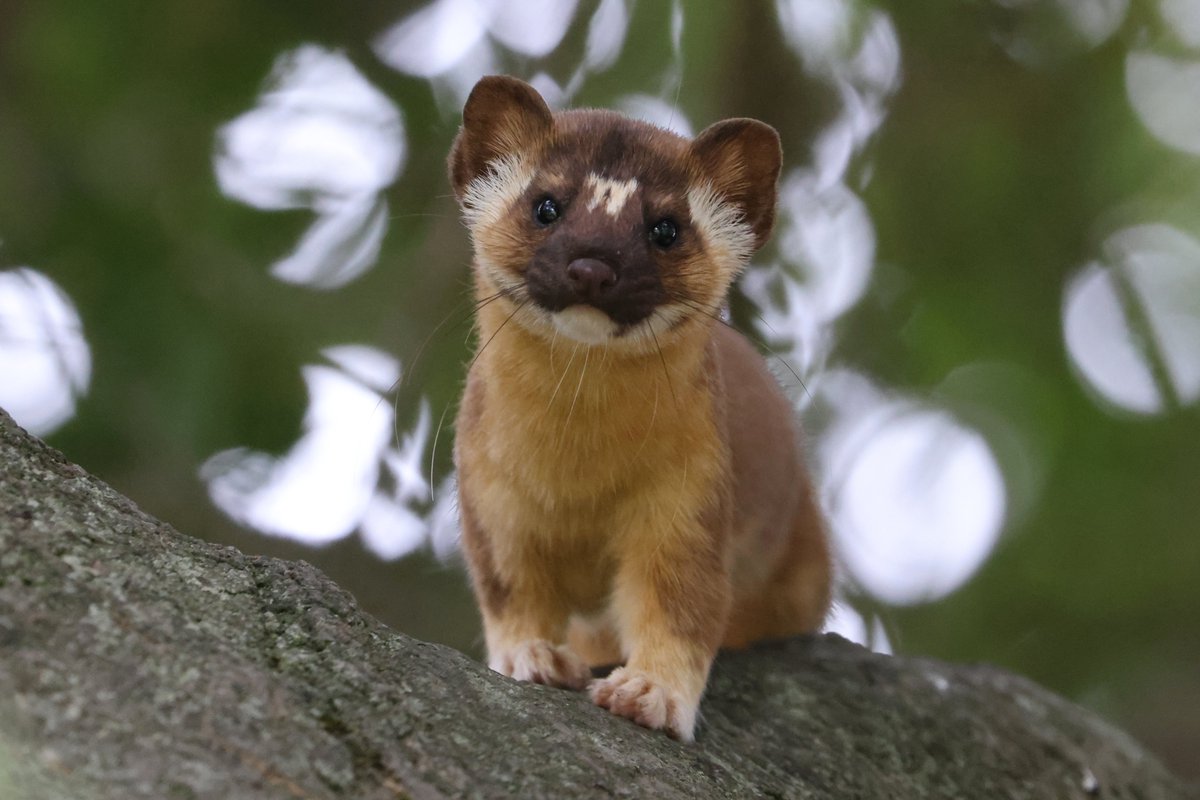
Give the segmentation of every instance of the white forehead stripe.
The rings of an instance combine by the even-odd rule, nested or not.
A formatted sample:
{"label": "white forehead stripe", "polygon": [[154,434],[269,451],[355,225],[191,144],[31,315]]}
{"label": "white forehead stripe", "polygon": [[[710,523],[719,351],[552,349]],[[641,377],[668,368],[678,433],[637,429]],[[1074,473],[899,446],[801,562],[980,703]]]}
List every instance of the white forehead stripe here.
{"label": "white forehead stripe", "polygon": [[588,175],[585,186],[593,192],[587,204],[587,210],[592,211],[603,203],[605,212],[613,218],[617,218],[620,214],[629,197],[636,191],[639,185],[635,178],[631,178],[625,181],[618,181],[600,176],[593,173]]}

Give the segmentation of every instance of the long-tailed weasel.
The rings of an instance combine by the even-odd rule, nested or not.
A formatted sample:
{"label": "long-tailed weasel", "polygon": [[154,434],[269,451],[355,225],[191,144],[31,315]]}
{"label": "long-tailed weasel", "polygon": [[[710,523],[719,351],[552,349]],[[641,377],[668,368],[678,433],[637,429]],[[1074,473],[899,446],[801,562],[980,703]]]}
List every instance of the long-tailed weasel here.
{"label": "long-tailed weasel", "polygon": [[[514,678],[589,691],[595,703],[646,726],[691,741],[702,692],[717,649],[818,629],[829,607],[831,566],[822,516],[805,470],[791,408],[751,344],[718,320],[728,288],[772,230],[781,152],[777,132],[755,119],[730,119],[712,125],[692,140],[603,109],[552,113],[534,88],[511,77],[482,78],[470,94],[449,160],[449,175],[473,240],[479,345],[458,415],[456,449],[463,542],[482,615],[490,668]],[[624,663],[605,678],[592,680],[589,666]]]}

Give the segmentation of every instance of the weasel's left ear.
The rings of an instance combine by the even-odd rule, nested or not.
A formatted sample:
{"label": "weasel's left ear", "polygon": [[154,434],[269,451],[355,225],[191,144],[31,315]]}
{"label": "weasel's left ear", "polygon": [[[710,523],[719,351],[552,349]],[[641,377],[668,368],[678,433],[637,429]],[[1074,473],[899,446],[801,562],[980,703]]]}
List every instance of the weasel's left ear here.
{"label": "weasel's left ear", "polygon": [[482,78],[471,91],[463,111],[463,125],[452,147],[448,162],[450,180],[456,195],[461,201],[469,184],[487,171],[491,162],[510,154],[538,146],[542,138],[549,134],[553,126],[553,117],[544,100],[532,86],[512,77],[495,75]]}
{"label": "weasel's left ear", "polygon": [[770,126],[754,119],[736,118],[722,121],[705,128],[692,142],[691,150],[701,176],[711,181],[716,192],[727,202],[733,203],[742,211],[743,219],[755,233],[755,249],[760,248],[768,239],[773,225],[777,195],[777,183],[781,167],[782,152],[778,133]]}

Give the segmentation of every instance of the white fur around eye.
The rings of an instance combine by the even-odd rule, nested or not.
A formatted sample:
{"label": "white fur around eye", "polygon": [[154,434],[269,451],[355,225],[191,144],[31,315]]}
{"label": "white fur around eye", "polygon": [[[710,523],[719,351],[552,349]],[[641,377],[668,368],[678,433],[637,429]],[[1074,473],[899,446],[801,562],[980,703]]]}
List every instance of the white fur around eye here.
{"label": "white fur around eye", "polygon": [[692,187],[688,192],[689,211],[694,225],[700,232],[705,242],[711,262],[729,279],[739,273],[749,261],[754,249],[755,238],[753,230],[744,220],[743,212],[735,206],[722,200],[710,184]]}
{"label": "white fur around eye", "polygon": [[519,157],[510,155],[490,162],[488,171],[468,184],[462,200],[463,215],[468,226],[474,231],[481,227],[499,222],[512,204],[518,200],[532,182],[535,173],[534,169]]}

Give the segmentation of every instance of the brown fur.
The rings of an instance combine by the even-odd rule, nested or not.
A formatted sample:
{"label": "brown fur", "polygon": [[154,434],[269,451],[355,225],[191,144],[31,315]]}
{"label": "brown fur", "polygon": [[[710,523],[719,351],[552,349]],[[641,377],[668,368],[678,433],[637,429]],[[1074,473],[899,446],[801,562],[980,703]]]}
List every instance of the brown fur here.
{"label": "brown fur", "polygon": [[[482,612],[490,666],[522,679],[581,689],[592,665],[625,661],[625,665],[590,686],[595,703],[689,741],[709,668],[717,648],[815,630],[828,610],[831,572],[823,522],[804,468],[791,408],[749,343],[713,318],[734,278],[771,231],[780,155],[773,130],[752,120],[728,120],[703,131],[693,142],[606,111],[572,111],[552,115],[533,89],[511,78],[491,77],[479,82],[464,109],[464,125],[450,155],[450,176],[475,241],[480,350],[471,368],[457,423],[456,447],[465,549]],[[617,284],[585,299],[566,268],[579,259],[598,259],[616,271]],[[676,223],[680,237],[667,248],[649,245],[646,231],[662,218]],[[533,211],[544,196],[556,200],[562,221],[539,224]]]}

